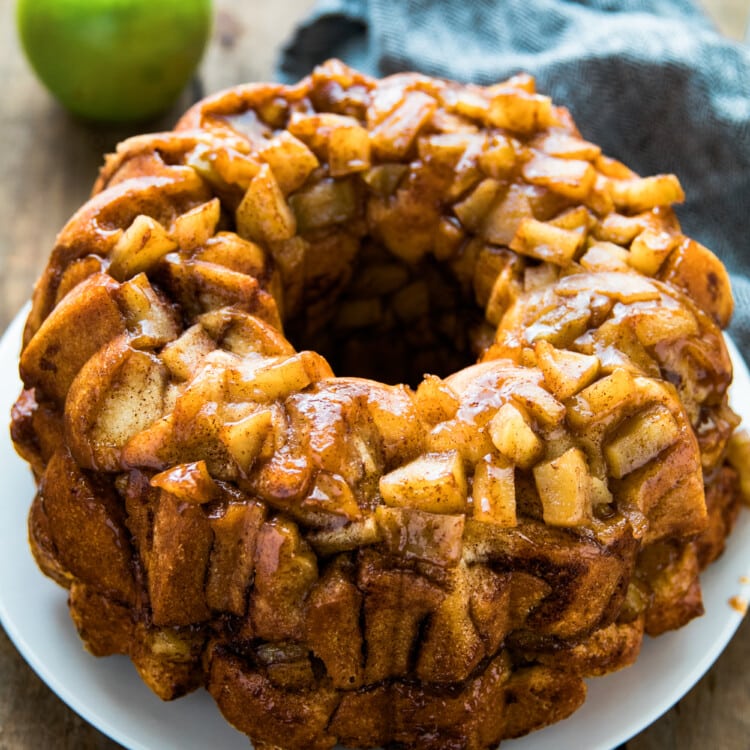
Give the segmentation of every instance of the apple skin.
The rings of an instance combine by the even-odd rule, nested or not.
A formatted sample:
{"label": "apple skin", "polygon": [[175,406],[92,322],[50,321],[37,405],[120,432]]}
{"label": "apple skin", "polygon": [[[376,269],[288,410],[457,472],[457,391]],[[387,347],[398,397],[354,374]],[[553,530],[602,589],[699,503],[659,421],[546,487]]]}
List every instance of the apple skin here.
{"label": "apple skin", "polygon": [[201,60],[211,29],[212,9],[210,0],[18,0],[16,20],[20,39],[26,55],[38,77],[54,96],[72,113],[87,120],[116,123],[144,121],[161,114],[177,99]]}

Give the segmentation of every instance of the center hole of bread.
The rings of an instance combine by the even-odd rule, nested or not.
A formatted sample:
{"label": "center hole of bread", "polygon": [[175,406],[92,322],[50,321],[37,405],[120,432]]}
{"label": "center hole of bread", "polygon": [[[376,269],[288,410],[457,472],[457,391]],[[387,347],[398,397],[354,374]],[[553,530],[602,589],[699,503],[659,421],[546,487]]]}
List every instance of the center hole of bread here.
{"label": "center hole of bread", "polygon": [[[364,377],[391,384],[404,383],[416,386],[427,373],[444,377],[473,363],[482,349],[491,343],[491,331],[477,302],[473,278],[461,279],[460,263],[440,263],[429,257],[415,264],[406,262],[374,242],[365,241],[351,263],[342,269],[332,269],[331,275],[322,274],[306,292],[306,299],[299,312],[285,323],[286,334],[296,348],[315,350],[327,358],[337,376]],[[327,261],[340,266],[342,258]]]}

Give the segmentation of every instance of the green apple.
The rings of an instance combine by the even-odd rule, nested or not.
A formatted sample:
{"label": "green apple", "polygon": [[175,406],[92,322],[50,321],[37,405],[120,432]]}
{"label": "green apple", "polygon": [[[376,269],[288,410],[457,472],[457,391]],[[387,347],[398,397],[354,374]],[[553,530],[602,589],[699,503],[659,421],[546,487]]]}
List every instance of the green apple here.
{"label": "green apple", "polygon": [[98,121],[121,122],[144,120],[163,112],[175,101],[192,75],[202,56],[211,28],[211,0],[18,0],[17,21],[20,38],[29,61],[40,79],[65,107],[78,116]]}

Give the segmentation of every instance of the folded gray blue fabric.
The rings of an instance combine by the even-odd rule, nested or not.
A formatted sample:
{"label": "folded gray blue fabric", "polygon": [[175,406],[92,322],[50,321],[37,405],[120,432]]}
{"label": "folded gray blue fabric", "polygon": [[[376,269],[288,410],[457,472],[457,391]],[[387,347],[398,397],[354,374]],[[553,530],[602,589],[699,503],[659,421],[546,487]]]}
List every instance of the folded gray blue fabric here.
{"label": "folded gray blue fabric", "polygon": [[669,171],[678,174],[688,198],[677,211],[685,232],[715,250],[733,275],[736,311],[730,331],[746,358],[750,359],[750,162],[750,48],[724,38],[689,0],[321,0],[287,45],[280,61],[279,76],[286,81],[297,80],[328,57],[338,57],[363,71],[379,76],[407,70],[487,85],[523,70],[535,75],[538,89],[569,108],[585,137],[600,144],[608,155],[618,158],[643,175]]}

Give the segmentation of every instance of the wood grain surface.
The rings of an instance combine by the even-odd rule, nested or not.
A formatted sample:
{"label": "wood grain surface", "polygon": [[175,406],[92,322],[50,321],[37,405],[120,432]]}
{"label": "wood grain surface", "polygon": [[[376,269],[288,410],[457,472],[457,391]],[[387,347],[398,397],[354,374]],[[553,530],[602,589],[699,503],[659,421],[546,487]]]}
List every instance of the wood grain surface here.
{"label": "wood grain surface", "polygon": [[[172,112],[157,121],[133,129],[91,128],[70,117],[47,95],[33,76],[19,48],[15,30],[13,0],[0,0],[0,79],[4,87],[0,101],[0,321],[3,330],[29,296],[59,229],[88,196],[104,152],[110,151],[119,140],[137,131],[167,129],[197,94],[212,92],[243,81],[270,79],[280,47],[314,0],[215,0],[214,36],[195,82]],[[750,746],[750,620],[745,621],[718,662],[687,696],[649,728],[627,743],[628,750],[748,750]],[[31,671],[0,628],[0,750],[110,750],[120,747],[70,711]],[[722,32],[736,39],[743,38],[750,0],[705,0],[705,5]]]}

